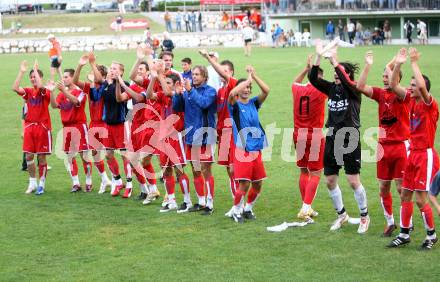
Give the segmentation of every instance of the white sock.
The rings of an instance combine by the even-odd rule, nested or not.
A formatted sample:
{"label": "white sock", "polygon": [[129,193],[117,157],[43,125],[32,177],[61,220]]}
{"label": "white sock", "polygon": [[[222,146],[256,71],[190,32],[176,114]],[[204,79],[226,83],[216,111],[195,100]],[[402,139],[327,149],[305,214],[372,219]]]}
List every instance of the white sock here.
{"label": "white sock", "polygon": [[188,188],[188,184],[185,179],[183,180],[182,181],[183,188],[184,194],[184,202],[188,204],[192,204],[191,198],[190,197],[190,193]]}
{"label": "white sock", "polygon": [[244,211],[249,212],[247,211],[252,211],[253,205],[253,204],[246,203],[244,209]]}
{"label": "white sock", "polygon": [[109,182],[109,179],[106,172],[105,171],[101,173],[100,171],[99,173],[101,177],[101,181],[104,182]]}
{"label": "white sock", "polygon": [[127,181],[126,184],[125,188],[126,187],[128,189],[132,189],[132,181]]}
{"label": "white sock", "polygon": [[311,207],[312,206],[304,203],[302,205],[301,211],[304,213],[308,212]]}
{"label": "white sock", "polygon": [[37,179],[35,178],[31,178],[30,176],[29,181],[29,187],[35,187],[33,188],[37,187]]}
{"label": "white sock", "polygon": [[198,196],[198,204],[202,206],[205,206],[206,204],[206,200],[204,196]]}
{"label": "white sock", "polygon": [[387,225],[390,226],[395,224],[393,215],[389,216],[391,215],[385,215],[385,218],[387,222]]}
{"label": "white sock", "polygon": [[149,185],[150,192],[153,193],[157,192],[157,188],[156,184],[152,184],[154,185]]}
{"label": "white sock", "polygon": [[428,235],[427,234],[426,239],[431,240],[435,239],[436,237],[437,239],[436,233],[432,234],[434,235]]}
{"label": "white sock", "polygon": [[175,202],[175,194],[174,193],[172,194],[168,194],[168,202]]}
{"label": "white sock", "polygon": [[207,202],[206,206],[211,209],[213,209],[213,201],[212,197],[207,197]]}
{"label": "white sock", "polygon": [[117,181],[116,178],[114,182],[116,186],[124,184],[122,183],[122,179],[120,177]]}
{"label": "white sock", "polygon": [[332,200],[334,208],[339,213],[344,207],[342,198],[342,194],[339,185],[337,185],[333,190],[329,190],[329,194]]}
{"label": "white sock", "polygon": [[88,177],[86,174],[86,185],[92,185],[92,177],[89,175]]}
{"label": "white sock", "polygon": [[140,186],[141,192],[146,193],[148,192],[147,188],[147,184],[140,184]]}
{"label": "white sock", "polygon": [[366,193],[364,188],[361,183],[361,185],[354,190],[354,196],[358,205],[359,209],[361,214],[369,212],[368,211],[367,204],[367,200]]}
{"label": "white sock", "polygon": [[402,238],[407,239],[410,237],[409,234],[403,233],[399,233],[399,235],[398,236]]}
{"label": "white sock", "polygon": [[72,178],[73,185],[80,185],[78,175],[70,177]]}
{"label": "white sock", "polygon": [[45,186],[46,176],[45,178],[44,176],[40,178],[39,181],[39,185],[37,186],[44,188]]}

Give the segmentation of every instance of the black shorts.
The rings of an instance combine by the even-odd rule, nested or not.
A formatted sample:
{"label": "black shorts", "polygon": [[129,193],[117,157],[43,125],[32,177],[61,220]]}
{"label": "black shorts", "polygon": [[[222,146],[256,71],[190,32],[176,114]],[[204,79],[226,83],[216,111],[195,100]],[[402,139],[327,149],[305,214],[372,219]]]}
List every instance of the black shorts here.
{"label": "black shorts", "polygon": [[51,61],[51,67],[55,68],[59,68],[61,64],[60,63],[58,60],[58,58],[52,58]]}
{"label": "black shorts", "polygon": [[244,40],[245,44],[246,45],[247,45],[253,40],[251,39],[246,39]]}
{"label": "black shorts", "polygon": [[341,146],[342,142],[340,144],[336,144],[337,148],[335,148],[335,135],[327,136],[326,139],[324,154],[324,175],[339,175],[339,171],[343,165],[345,174],[350,175],[359,174],[361,166],[361,148],[360,137],[358,140],[356,148],[352,152],[348,153],[344,153],[349,143],[349,136],[347,132],[343,141],[343,146]]}

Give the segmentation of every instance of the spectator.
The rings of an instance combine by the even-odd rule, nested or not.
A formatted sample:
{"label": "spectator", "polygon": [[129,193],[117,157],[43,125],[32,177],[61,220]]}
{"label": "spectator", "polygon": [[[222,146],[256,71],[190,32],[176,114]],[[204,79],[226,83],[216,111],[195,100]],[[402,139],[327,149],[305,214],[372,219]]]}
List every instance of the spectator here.
{"label": "spectator", "polygon": [[197,28],[196,27],[196,15],[194,10],[193,10],[190,16],[191,26],[191,30],[192,32],[196,32]]}
{"label": "spectator", "polygon": [[364,45],[370,45],[371,41],[371,37],[372,35],[369,29],[370,28],[366,28],[365,32],[363,34],[363,39]]}
{"label": "spectator", "polygon": [[251,54],[251,43],[253,39],[254,35],[254,31],[250,26],[249,24],[245,24],[244,29],[243,27],[242,32],[244,43],[244,52],[245,56],[250,56]]}
{"label": "spectator", "polygon": [[186,30],[186,32],[191,32],[190,20],[190,16],[188,12],[185,12],[184,18]]}
{"label": "spectator", "polygon": [[427,27],[426,23],[422,21],[419,19],[417,19],[417,30],[418,34],[419,44],[426,45],[427,43]]}
{"label": "spectator", "polygon": [[262,17],[261,22],[258,28],[259,32],[264,33],[266,32],[266,22],[264,17]]}
{"label": "spectator", "polygon": [[164,15],[164,19],[166,24],[166,28],[169,33],[171,33],[172,32],[171,17],[170,13],[167,10]]}
{"label": "spectator", "polygon": [[202,13],[200,10],[198,14],[198,19],[199,31],[202,32],[203,32],[202,21]]}
{"label": "spectator", "polygon": [[341,19],[339,19],[337,29],[338,27],[338,33],[340,40],[345,41],[346,37],[345,39],[346,26],[343,23]]}
{"label": "spectator", "polygon": [[176,16],[175,19],[176,31],[181,31],[182,29],[181,24],[182,20],[182,16],[180,12],[181,11],[179,11]]}
{"label": "spectator", "polygon": [[183,78],[192,82],[192,60],[188,57],[181,59],[182,73],[181,72],[182,78]]}
{"label": "spectator", "polygon": [[404,29],[406,33],[406,37],[408,41],[408,44],[411,44],[412,42],[412,32],[414,28],[414,24],[409,20],[407,20],[407,21],[404,25]]}
{"label": "spectator", "polygon": [[363,45],[363,35],[362,37],[363,31],[363,27],[361,23],[359,22],[361,21],[357,21],[356,24],[356,35],[355,33],[356,40],[356,44],[361,45]]}
{"label": "spectator", "polygon": [[122,23],[123,19],[121,15],[119,14],[116,18],[116,27],[115,31],[118,33],[122,31]]}
{"label": "spectator", "polygon": [[334,25],[330,19],[326,27],[326,38],[331,41],[334,39],[335,31],[335,29]]}
{"label": "spectator", "polygon": [[276,24],[275,25],[275,29],[273,33],[274,47],[278,47],[279,41],[279,37],[280,39],[281,34],[283,31],[279,25],[278,23]]}
{"label": "spectator", "polygon": [[164,39],[162,43],[162,51],[167,51],[172,52],[175,47],[173,42],[170,37],[170,34],[167,32],[165,32],[163,33]]}
{"label": "spectator", "polygon": [[229,19],[230,21],[229,16],[226,11],[224,11],[222,17],[222,25],[223,29],[227,29],[228,27],[229,21]]}
{"label": "spectator", "polygon": [[353,42],[355,35],[355,31],[356,27],[354,21],[350,20],[349,21],[348,25],[347,23],[347,27],[349,42],[351,44],[353,44]]}
{"label": "spectator", "polygon": [[124,4],[124,0],[118,0],[117,3],[118,1],[118,6],[119,14],[126,14],[125,6]]}
{"label": "spectator", "polygon": [[[387,44],[391,44],[392,35],[392,31],[390,23],[388,20],[385,20],[383,27],[383,29],[385,41]],[[393,0],[390,1],[393,2]]]}

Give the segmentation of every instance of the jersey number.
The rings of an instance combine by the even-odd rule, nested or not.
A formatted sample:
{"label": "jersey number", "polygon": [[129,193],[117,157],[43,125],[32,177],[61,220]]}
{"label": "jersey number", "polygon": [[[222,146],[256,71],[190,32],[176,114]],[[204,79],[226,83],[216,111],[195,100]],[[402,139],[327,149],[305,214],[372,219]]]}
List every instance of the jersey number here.
{"label": "jersey number", "polygon": [[300,102],[299,109],[299,113],[300,115],[304,115],[308,116],[309,114],[309,103],[310,98],[307,96],[302,96],[299,101]]}

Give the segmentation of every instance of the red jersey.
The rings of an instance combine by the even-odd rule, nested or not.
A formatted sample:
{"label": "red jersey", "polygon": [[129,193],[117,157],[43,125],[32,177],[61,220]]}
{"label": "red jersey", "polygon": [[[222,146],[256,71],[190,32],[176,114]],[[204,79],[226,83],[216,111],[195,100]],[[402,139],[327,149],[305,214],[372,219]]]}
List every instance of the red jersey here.
{"label": "red jersey", "polygon": [[225,85],[218,90],[217,97],[217,115],[218,119],[217,124],[217,130],[220,130],[226,127],[229,128],[233,127],[232,126],[232,122],[230,125],[225,126],[225,120],[229,118],[230,118],[230,116],[228,106],[228,98],[230,93],[237,83],[237,79],[233,77],[230,77],[229,80],[226,85]]}
{"label": "red jersey", "polygon": [[58,94],[56,101],[58,104],[58,108],[60,109],[61,119],[63,126],[67,126],[73,124],[87,123],[85,111],[85,106],[87,98],[85,93],[77,88],[70,91],[71,94],[78,98],[80,105],[76,106],[68,100],[62,92]]}
{"label": "red jersey", "polygon": [[173,124],[173,125],[175,129],[179,132],[183,131],[184,129],[184,113],[182,112],[176,112],[173,110],[172,103],[172,97],[166,96],[165,95],[162,111],[162,119],[165,120],[169,116],[173,114],[177,115],[180,119]]}
{"label": "red jersey", "polygon": [[[97,101],[94,101],[91,97],[91,84],[87,82],[86,82],[84,86],[83,92],[88,95],[89,99],[89,111],[90,115],[91,123],[94,123],[103,122],[102,118],[103,116],[103,111],[104,105],[103,100],[102,98]],[[98,86],[95,82],[95,88],[99,90],[99,84]]]}
{"label": "red jersey", "polygon": [[439,115],[438,109],[438,105],[435,99],[431,96],[431,104],[425,104],[423,100],[417,102],[415,98],[410,98],[409,106],[410,112],[410,150],[422,150],[434,147],[434,141],[436,133],[437,123]]}
{"label": "red jersey", "polygon": [[145,120],[147,121],[151,120],[160,121],[162,117],[162,110],[166,102],[165,98],[165,94],[161,91],[157,92],[154,93],[158,97],[154,100],[148,98],[145,102],[146,106],[144,116]]}
{"label": "red jersey", "polygon": [[[134,115],[132,122],[134,124],[133,127],[134,129],[138,127],[137,126],[141,125],[145,119],[145,107],[137,108],[135,105],[138,103],[133,99],[132,98],[133,103],[133,107],[134,107],[133,111]],[[132,84],[131,86],[130,84],[130,89],[131,89],[137,93],[145,97],[146,95],[145,89],[142,87],[136,84]]]}
{"label": "red jersey", "polygon": [[373,95],[370,97],[377,102],[379,106],[378,108],[379,116],[379,126],[385,130],[385,137],[379,137],[379,143],[394,142],[401,142],[409,139],[410,132],[409,129],[409,108],[410,96],[408,93],[403,101],[390,90],[374,87],[373,88]]}
{"label": "red jersey", "polygon": [[19,94],[26,102],[25,107],[25,124],[36,123],[40,123],[49,129],[51,129],[51,123],[48,106],[49,108],[50,98],[51,92],[47,89],[28,88],[24,88],[25,93],[23,95]]}
{"label": "red jersey", "polygon": [[327,96],[318,90],[309,83],[305,84],[293,83],[292,86],[293,102],[293,106],[294,126],[295,132],[301,128],[306,128],[310,129],[317,128],[323,128],[324,124],[325,107],[325,103]]}

